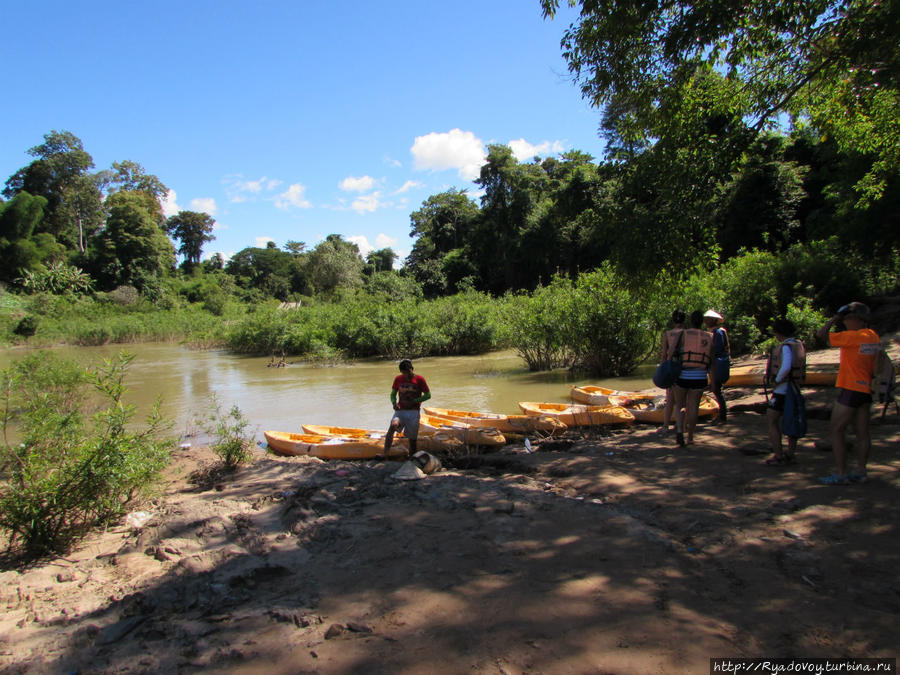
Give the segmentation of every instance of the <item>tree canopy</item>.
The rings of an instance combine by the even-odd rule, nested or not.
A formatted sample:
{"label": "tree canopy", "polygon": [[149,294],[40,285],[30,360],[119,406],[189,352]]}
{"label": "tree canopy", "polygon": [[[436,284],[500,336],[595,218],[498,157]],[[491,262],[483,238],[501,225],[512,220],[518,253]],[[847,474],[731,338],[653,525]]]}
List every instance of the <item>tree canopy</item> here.
{"label": "tree canopy", "polygon": [[[568,0],[570,6],[581,7],[580,17],[566,31],[561,42],[563,54],[585,98],[605,111],[604,126],[611,135],[633,142],[643,134],[658,135],[666,103],[701,68],[713,69],[737,84],[747,98],[746,119],[755,132],[778,123],[782,114],[808,120],[837,139],[843,150],[870,153],[877,159],[856,186],[865,198],[880,198],[900,159],[900,129],[898,88],[900,68],[900,3],[863,0],[683,0],[661,3],[650,0]],[[560,0],[541,0],[544,17],[554,17]]]}

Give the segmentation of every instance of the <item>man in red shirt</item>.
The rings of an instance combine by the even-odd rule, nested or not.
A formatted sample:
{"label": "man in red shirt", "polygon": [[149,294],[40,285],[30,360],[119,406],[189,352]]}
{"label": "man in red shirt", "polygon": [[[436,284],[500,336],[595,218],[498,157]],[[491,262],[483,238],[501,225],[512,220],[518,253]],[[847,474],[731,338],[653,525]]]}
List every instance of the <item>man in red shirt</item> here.
{"label": "man in red shirt", "polygon": [[[845,485],[851,482],[865,482],[867,478],[867,460],[870,447],[870,436],[869,429],[871,398],[871,382],[874,372],[876,356],[881,347],[879,335],[868,327],[870,311],[868,306],[860,302],[853,302],[839,309],[839,312],[817,331],[817,337],[832,346],[840,348],[840,362],[837,380],[838,396],[833,408],[831,418],[832,449],[834,454],[836,469],[834,473],[819,479],[821,483],[829,485]],[[847,453],[845,431],[850,424],[854,427],[858,468],[856,472],[847,473]],[[831,333],[832,327],[842,319],[845,329]]]}
{"label": "man in red shirt", "polygon": [[409,457],[417,451],[417,439],[421,404],[431,398],[430,390],[424,377],[413,373],[413,363],[408,359],[403,359],[399,364],[400,375],[395,376],[390,394],[390,398],[394,411],[385,439],[385,453],[386,457],[391,446],[394,434],[402,430],[409,442]]}

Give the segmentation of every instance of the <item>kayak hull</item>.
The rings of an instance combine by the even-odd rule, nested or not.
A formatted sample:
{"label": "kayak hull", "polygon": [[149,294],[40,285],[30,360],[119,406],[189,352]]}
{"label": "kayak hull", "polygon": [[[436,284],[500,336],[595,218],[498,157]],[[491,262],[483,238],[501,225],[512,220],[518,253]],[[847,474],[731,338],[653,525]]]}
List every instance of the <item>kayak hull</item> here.
{"label": "kayak hull", "polygon": [[583,385],[579,386],[573,385],[570,388],[570,398],[577,403],[588,405],[610,405],[609,397],[613,395],[622,395],[624,392],[595,385]]}
{"label": "kayak hull", "polygon": [[543,415],[554,417],[568,426],[589,426],[630,425],[636,420],[633,414],[620,406],[609,405],[603,406],[592,406],[580,404],[565,404],[534,402],[519,402],[519,406],[526,415],[538,416]]}
{"label": "kayak hull", "polygon": [[477,427],[492,427],[503,433],[533,433],[537,431],[549,433],[564,431],[567,426],[555,418],[543,416],[515,415],[508,415],[486,412],[463,411],[432,407],[425,407],[422,411],[431,416],[460,422]]}
{"label": "kayak hull", "polygon": [[[661,424],[664,420],[666,397],[651,394],[628,393],[630,394],[614,395],[609,397],[610,404],[619,405],[632,413],[636,422],[645,423]],[[701,399],[698,411],[698,418],[708,418],[717,417],[719,408],[718,404],[712,396],[704,394]],[[671,419],[674,420],[674,411]]]}
{"label": "kayak hull", "polygon": [[502,433],[495,427],[484,427],[474,426],[455,420],[447,419],[428,414],[423,412],[420,416],[420,433],[425,432],[432,433],[443,432],[456,437],[465,445],[494,447],[505,445],[506,440]]}
{"label": "kayak hull", "polygon": [[371,459],[383,454],[383,441],[368,438],[332,437],[313,434],[275,431],[264,431],[265,437],[270,448],[277,454],[288,456],[310,456],[322,459]]}

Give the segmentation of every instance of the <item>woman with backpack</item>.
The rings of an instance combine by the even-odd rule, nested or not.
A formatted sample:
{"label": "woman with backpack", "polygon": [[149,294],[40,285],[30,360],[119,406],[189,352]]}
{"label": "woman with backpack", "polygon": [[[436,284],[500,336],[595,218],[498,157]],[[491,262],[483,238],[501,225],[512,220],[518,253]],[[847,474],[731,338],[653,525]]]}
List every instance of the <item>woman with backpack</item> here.
{"label": "woman with backpack", "polygon": [[779,317],[773,324],[773,331],[778,344],[771,350],[766,368],[765,385],[773,387],[773,393],[769,400],[766,413],[769,439],[773,454],[763,462],[770,466],[794,464],[798,438],[788,435],[788,451],[784,452],[782,444],[782,418],[784,414],[786,395],[789,387],[801,384],[805,376],[806,360],[806,349],[802,342],[794,337],[795,329],[793,322]]}

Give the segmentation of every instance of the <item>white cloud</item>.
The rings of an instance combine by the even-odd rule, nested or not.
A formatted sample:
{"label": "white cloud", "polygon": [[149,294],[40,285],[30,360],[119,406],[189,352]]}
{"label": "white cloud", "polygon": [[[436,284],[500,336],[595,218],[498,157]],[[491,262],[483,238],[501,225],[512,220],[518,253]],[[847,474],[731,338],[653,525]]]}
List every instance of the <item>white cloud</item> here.
{"label": "white cloud", "polygon": [[290,185],[287,191],[281,193],[276,197],[275,202],[276,207],[283,209],[296,208],[309,208],[313,205],[304,197],[306,187],[298,182]]}
{"label": "white cloud", "polygon": [[269,241],[270,242],[274,242],[273,238],[265,236],[261,236],[254,239],[257,248],[266,248]]}
{"label": "white cloud", "polygon": [[356,198],[352,203],[350,207],[353,210],[359,213],[372,212],[376,211],[379,207],[386,206],[380,199],[381,192],[377,191],[368,195],[363,195]]}
{"label": "white cloud", "polygon": [[389,156],[385,156],[383,160],[384,164],[392,168],[398,168],[402,167],[402,163],[398,160],[394,159]]}
{"label": "white cloud", "polygon": [[347,237],[347,241],[356,244],[360,251],[360,255],[364,258],[369,253],[375,249],[369,242],[366,236],[360,235],[356,235]]}
{"label": "white cloud", "polygon": [[216,203],[214,198],[196,198],[190,201],[190,206],[191,210],[206,213],[210,215],[216,215]]}
{"label": "white cloud", "polygon": [[165,198],[161,201],[161,206],[164,214],[167,218],[176,215],[181,209],[176,202],[177,195],[175,191],[169,188]]}
{"label": "white cloud", "polygon": [[416,138],[411,149],[416,169],[437,171],[456,168],[460,177],[466,180],[473,180],[479,176],[480,170],[486,159],[484,143],[471,132],[457,129],[444,133],[433,132]]}
{"label": "white cloud", "polygon": [[522,139],[513,140],[508,143],[516,159],[520,162],[524,162],[532,160],[536,156],[541,156],[545,157],[558,154],[566,150],[560,141],[544,141],[538,145],[534,145],[521,138]]}
{"label": "white cloud", "polygon": [[271,192],[281,185],[283,181],[276,179],[270,179],[265,176],[255,180],[247,180],[240,174],[233,174],[225,177],[222,181],[225,186],[226,192],[230,202],[237,203],[243,202],[264,192]]}
{"label": "white cloud", "polygon": [[399,241],[395,238],[383,233],[379,233],[376,238],[375,242],[377,247],[381,249],[390,247],[396,250],[396,246]]}
{"label": "white cloud", "polygon": [[373,177],[367,176],[357,177],[350,176],[341,181],[339,185],[340,189],[345,191],[364,192],[371,190],[376,186],[377,182]]}
{"label": "white cloud", "polygon": [[409,180],[392,194],[397,195],[405,193],[415,188],[423,187],[424,184],[418,181]]}

